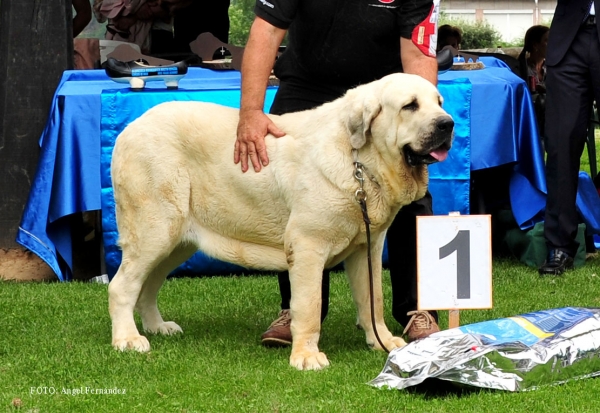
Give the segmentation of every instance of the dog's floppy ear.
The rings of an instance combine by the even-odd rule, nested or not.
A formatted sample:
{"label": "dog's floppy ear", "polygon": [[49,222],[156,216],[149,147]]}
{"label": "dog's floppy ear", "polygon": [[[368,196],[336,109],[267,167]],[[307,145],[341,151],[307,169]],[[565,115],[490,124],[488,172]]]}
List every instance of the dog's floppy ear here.
{"label": "dog's floppy ear", "polygon": [[350,137],[350,141],[352,148],[359,149],[366,144],[367,138],[367,133],[370,129],[371,124],[381,110],[381,105],[379,100],[375,95],[372,90],[366,90],[351,90],[348,94],[351,101],[349,108],[346,124]]}

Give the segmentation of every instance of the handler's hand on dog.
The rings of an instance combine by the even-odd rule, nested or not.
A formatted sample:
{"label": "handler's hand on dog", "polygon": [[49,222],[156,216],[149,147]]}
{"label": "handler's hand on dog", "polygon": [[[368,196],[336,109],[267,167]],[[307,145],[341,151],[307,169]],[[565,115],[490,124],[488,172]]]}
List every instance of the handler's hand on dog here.
{"label": "handler's hand on dog", "polygon": [[268,165],[269,161],[266,148],[265,137],[269,133],[278,138],[286,134],[281,130],[260,110],[245,110],[240,112],[240,117],[237,132],[237,138],[234,151],[234,163],[237,164],[241,162],[242,173],[248,171],[248,157],[252,163],[255,172],[259,172],[263,166]]}

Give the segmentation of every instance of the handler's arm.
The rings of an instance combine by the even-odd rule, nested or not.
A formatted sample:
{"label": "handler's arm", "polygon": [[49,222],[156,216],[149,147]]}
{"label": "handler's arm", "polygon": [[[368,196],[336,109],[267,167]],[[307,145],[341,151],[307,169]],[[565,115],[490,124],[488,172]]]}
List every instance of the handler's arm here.
{"label": "handler's arm", "polygon": [[244,173],[248,170],[248,159],[249,157],[255,171],[258,172],[269,163],[265,142],[265,137],[269,132],[277,138],[285,135],[263,112],[266,90],[269,78],[279,46],[285,36],[286,30],[278,28],[260,18],[256,17],[251,28],[249,38],[244,53],[241,71],[242,84],[241,89],[240,116],[237,131],[237,138],[234,150],[234,160],[236,164],[241,162],[241,168]]}
{"label": "handler's arm", "polygon": [[435,85],[437,85],[437,75],[438,71],[437,62],[435,58],[426,55],[415,45],[411,39],[402,38],[400,39],[401,53],[401,60],[404,72],[406,73],[419,75],[428,80]]}

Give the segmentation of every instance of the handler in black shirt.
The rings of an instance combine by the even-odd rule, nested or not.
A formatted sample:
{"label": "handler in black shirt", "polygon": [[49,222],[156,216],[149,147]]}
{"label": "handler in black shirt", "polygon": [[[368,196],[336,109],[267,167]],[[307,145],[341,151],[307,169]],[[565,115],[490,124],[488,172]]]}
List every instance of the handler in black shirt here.
{"label": "handler in black shirt", "polygon": [[[257,173],[269,163],[264,138],[269,133],[279,138],[285,134],[263,113],[267,82],[279,47],[287,32],[289,36],[286,50],[275,63],[274,72],[281,82],[270,111],[275,115],[310,109],[340,97],[349,89],[395,72],[404,72],[420,75],[437,85],[437,63],[435,59],[435,40],[439,7],[439,0],[257,0],[255,8],[256,17],[251,29],[242,64],[242,92],[238,133],[234,154],[234,163],[241,163],[242,172],[248,171],[249,159]],[[392,312],[395,319],[404,326],[409,340],[425,337],[439,330],[436,312],[417,311],[416,270],[416,215],[432,215],[432,199],[428,192],[426,197],[401,209],[387,233],[388,260],[393,290]],[[269,346],[283,346],[291,344],[289,304],[291,294],[288,272],[278,274],[282,302],[280,315],[262,336],[262,344]],[[322,320],[326,316],[329,296],[329,275],[326,270],[323,280]]]}

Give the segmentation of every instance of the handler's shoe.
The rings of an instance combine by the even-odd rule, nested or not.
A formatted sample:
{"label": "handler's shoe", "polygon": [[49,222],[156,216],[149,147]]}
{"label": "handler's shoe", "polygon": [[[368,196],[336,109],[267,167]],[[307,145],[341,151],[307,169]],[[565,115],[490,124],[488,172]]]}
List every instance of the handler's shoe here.
{"label": "handler's shoe", "polygon": [[262,345],[268,347],[286,347],[292,345],[291,322],[290,309],[281,310],[277,319],[273,321],[266,332],[262,334],[261,339]]}
{"label": "handler's shoe", "polygon": [[440,331],[435,319],[428,311],[411,311],[406,314],[412,316],[406,326],[404,332],[407,336],[409,342],[419,339],[427,337],[432,334]]}
{"label": "handler's shoe", "polygon": [[538,271],[541,276],[557,276],[562,275],[566,271],[573,268],[574,263],[573,258],[566,253],[560,250],[556,249],[551,249],[548,254],[547,258],[543,265],[540,267]]}

